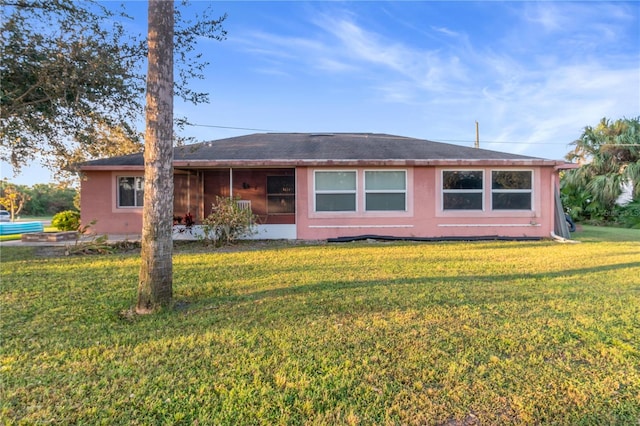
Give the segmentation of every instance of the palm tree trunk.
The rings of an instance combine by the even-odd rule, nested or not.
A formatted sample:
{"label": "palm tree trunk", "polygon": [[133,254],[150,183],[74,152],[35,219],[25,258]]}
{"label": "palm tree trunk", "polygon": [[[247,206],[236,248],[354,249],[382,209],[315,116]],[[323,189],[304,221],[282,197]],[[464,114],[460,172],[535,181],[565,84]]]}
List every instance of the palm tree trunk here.
{"label": "palm tree trunk", "polygon": [[144,156],[145,174],[142,239],[141,244],[141,264],[139,276],[138,297],[136,312],[147,313],[171,303],[173,274],[172,266],[173,169],[173,68],[174,1],[150,0],[148,8],[148,71],[147,80],[145,148]]}

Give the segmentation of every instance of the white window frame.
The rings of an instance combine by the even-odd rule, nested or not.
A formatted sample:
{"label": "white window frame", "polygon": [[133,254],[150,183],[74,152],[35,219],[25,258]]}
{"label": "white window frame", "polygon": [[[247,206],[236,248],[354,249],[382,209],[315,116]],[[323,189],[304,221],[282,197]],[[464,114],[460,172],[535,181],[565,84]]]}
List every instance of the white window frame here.
{"label": "white window frame", "polygon": [[[358,211],[358,183],[359,179],[357,170],[353,169],[343,169],[345,170],[338,169],[326,170],[320,169],[314,171],[313,194],[314,212],[322,214],[341,213],[354,213]],[[317,190],[317,181],[316,177],[318,173],[353,173],[355,176],[355,188],[352,190]],[[354,210],[317,210],[317,194],[353,194],[354,198]]]}
{"label": "white window frame", "polygon": [[[491,180],[489,188],[490,188],[491,192],[490,196],[491,208],[492,211],[500,212],[507,211],[534,211],[534,194],[533,192],[535,175],[533,169],[491,169]],[[527,189],[493,189],[493,172],[529,172],[531,180],[531,188]],[[493,193],[520,194],[528,193],[530,196],[530,209],[498,209],[494,208],[493,203]]]}
{"label": "white window frame", "polygon": [[[441,210],[444,212],[472,212],[485,211],[485,194],[486,182],[485,169],[441,169],[440,182]],[[478,189],[444,189],[445,180],[444,175],[445,172],[482,172],[482,188]],[[482,205],[480,209],[445,209],[445,193],[461,194],[470,193],[481,194]]]}
{"label": "white window frame", "polygon": [[[363,169],[363,177],[364,185],[363,183],[364,193],[364,210],[367,212],[407,212],[408,194],[408,178],[406,169]],[[404,172],[404,190],[391,190],[387,189],[381,190],[367,190],[366,180],[366,176],[368,172]],[[369,210],[366,208],[367,202],[367,194],[404,194],[404,204],[403,209],[393,210]]]}
{"label": "white window frame", "polygon": [[[116,193],[117,203],[116,205],[118,209],[139,209],[143,207],[144,201],[141,205],[137,205],[137,191],[144,191],[144,176],[119,175],[120,176],[116,176]],[[121,205],[121,201],[120,197],[121,191],[120,180],[124,178],[128,179],[133,177],[134,181],[134,195],[133,199],[135,204],[131,206],[125,206]]]}

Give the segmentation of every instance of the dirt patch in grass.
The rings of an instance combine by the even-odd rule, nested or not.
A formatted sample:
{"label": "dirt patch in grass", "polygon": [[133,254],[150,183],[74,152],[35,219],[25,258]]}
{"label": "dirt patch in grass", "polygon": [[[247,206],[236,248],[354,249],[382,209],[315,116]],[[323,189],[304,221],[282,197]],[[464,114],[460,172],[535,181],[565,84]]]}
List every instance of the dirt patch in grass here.
{"label": "dirt patch in grass", "polygon": [[[246,241],[240,241],[233,244],[219,247],[205,244],[200,241],[174,241],[174,254],[226,253],[230,253],[248,251],[271,250],[303,246],[314,246],[326,244],[326,241],[318,240],[309,241],[289,240],[250,240]],[[52,257],[86,255],[115,254],[136,254],[140,252],[140,241],[123,241],[97,243],[92,241],[63,245],[50,246],[46,245],[33,247],[33,255],[37,257]]]}
{"label": "dirt patch in grass", "polygon": [[37,257],[57,257],[65,255],[65,246],[40,246],[33,248],[33,255]]}

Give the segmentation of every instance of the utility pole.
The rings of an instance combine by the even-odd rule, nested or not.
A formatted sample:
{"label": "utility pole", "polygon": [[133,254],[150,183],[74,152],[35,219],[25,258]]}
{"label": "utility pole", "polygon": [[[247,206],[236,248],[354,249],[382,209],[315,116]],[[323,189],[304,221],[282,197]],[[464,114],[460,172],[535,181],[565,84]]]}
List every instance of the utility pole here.
{"label": "utility pole", "polygon": [[476,133],[475,148],[479,148],[479,125],[478,121],[475,121],[476,129]]}

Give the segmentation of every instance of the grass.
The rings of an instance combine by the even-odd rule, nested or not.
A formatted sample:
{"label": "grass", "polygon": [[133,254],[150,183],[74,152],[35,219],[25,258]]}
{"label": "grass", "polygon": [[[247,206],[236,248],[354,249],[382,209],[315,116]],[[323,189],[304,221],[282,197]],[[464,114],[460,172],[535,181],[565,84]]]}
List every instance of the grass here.
{"label": "grass", "polygon": [[640,241],[640,230],[634,229],[616,227],[596,226],[583,225],[581,230],[573,234],[572,237],[578,240],[586,242],[592,242],[601,241],[605,242]]}
{"label": "grass", "polygon": [[2,281],[0,417],[7,423],[102,424],[537,424],[638,424],[640,416],[640,231],[625,230],[611,243],[599,229],[586,229],[578,235],[584,243],[522,242],[434,243],[265,244],[255,251],[250,244],[208,253],[182,250],[174,258],[174,306],[156,315],[137,317],[128,310],[134,304],[139,258],[137,254],[75,257],[40,257],[34,248],[3,247],[0,269]]}
{"label": "grass", "polygon": [[51,221],[53,217],[54,216],[33,216],[29,215],[25,216],[24,215],[20,215],[19,217],[18,215],[17,221]]}

